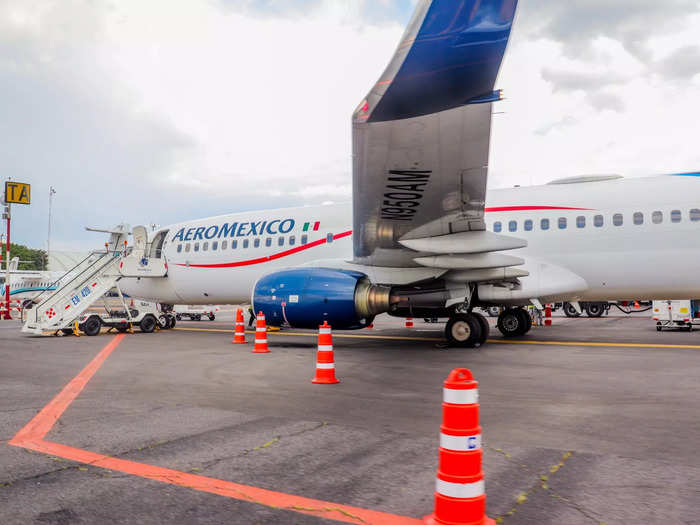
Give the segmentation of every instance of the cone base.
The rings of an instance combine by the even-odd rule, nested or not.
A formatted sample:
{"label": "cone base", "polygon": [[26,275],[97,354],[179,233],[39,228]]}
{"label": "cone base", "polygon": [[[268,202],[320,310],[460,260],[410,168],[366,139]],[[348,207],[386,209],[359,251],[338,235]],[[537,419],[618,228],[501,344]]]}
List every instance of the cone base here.
{"label": "cone base", "polygon": [[260,353],[258,354],[270,353],[270,350],[268,349],[260,350],[262,349],[253,349],[251,353]]}
{"label": "cone base", "polygon": [[[423,520],[424,524],[429,525],[459,525],[459,522],[452,522],[440,521],[436,519],[434,514],[424,517]],[[496,521],[486,516],[484,516],[481,522],[477,522],[473,524],[467,524],[470,525],[496,525]]]}
{"label": "cone base", "polygon": [[244,340],[242,341],[234,341],[236,340],[232,341],[232,344],[245,344],[248,342]]}
{"label": "cone base", "polygon": [[340,380],[336,379],[323,379],[314,378],[311,382],[314,384],[336,384],[340,382]]}

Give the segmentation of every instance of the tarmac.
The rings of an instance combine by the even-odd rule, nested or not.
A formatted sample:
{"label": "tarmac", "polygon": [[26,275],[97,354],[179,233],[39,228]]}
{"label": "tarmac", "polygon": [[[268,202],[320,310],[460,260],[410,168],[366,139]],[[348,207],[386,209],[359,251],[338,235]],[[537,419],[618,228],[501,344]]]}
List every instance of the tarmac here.
{"label": "tarmac", "polygon": [[536,327],[520,340],[504,341],[495,327],[488,343],[479,350],[444,348],[441,326],[417,320],[415,329],[405,329],[401,320],[379,317],[373,330],[334,333],[337,385],[313,385],[316,333],[291,329],[268,333],[271,354],[251,354],[253,334],[248,345],[232,345],[232,311],[221,311],[216,321],[182,322],[173,330],[123,336],[33,337],[20,333],[18,321],[0,321],[0,524],[180,523],[307,524],[326,523],[419,523],[433,508],[443,381],[453,368],[468,367],[479,382],[488,515],[503,524],[700,524],[700,407],[700,333],[658,332],[647,315],[568,319],[555,317],[553,327]]}

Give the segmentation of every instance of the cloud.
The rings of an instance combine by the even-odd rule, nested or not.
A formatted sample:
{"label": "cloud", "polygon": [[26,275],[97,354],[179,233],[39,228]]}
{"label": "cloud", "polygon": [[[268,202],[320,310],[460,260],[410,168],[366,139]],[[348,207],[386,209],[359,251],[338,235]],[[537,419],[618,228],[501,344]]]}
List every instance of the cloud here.
{"label": "cloud", "polygon": [[689,80],[694,76],[700,72],[700,46],[694,45],[689,45],[676,50],[668,56],[654,64],[654,71],[667,78],[677,80]]}
{"label": "cloud", "polygon": [[622,84],[628,79],[619,74],[611,71],[597,72],[585,71],[587,72],[559,70],[545,66],[541,71],[542,79],[553,84],[554,90],[571,91],[581,90],[585,91],[598,90],[607,86]]}
{"label": "cloud", "polygon": [[570,0],[566,2],[552,2],[548,0],[532,0],[526,5],[521,5],[524,29],[533,38],[547,38],[563,44],[565,55],[571,58],[590,58],[595,56],[592,44],[597,38],[604,37],[621,42],[625,49],[640,60],[647,61],[651,58],[650,39],[659,33],[674,32],[687,26],[691,15],[700,12],[700,4],[695,0],[618,0],[612,2],[608,0]]}

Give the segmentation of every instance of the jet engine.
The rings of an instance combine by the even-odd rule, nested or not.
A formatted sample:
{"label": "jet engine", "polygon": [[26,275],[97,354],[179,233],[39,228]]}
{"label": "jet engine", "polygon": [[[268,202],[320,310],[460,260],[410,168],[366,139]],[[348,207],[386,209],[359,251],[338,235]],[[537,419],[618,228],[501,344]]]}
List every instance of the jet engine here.
{"label": "jet engine", "polygon": [[357,271],[325,268],[296,268],[272,273],[260,278],[254,286],[252,297],[252,304],[255,311],[263,311],[269,326],[279,326],[286,324],[298,328],[316,328],[325,321],[337,329],[360,329],[369,325],[376,314],[386,312],[389,308],[390,287],[371,284],[366,275]]}

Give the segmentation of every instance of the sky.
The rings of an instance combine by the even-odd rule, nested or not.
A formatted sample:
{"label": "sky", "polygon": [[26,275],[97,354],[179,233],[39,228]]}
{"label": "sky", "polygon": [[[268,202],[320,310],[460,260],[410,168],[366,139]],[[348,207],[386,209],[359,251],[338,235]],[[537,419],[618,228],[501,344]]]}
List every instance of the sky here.
{"label": "sky", "polygon": [[[240,211],[351,200],[351,114],[385,68],[412,13],[415,0],[204,0],[198,1],[0,0],[0,178],[32,183],[32,205],[13,207],[13,240],[37,248],[46,248],[49,186],[54,186],[51,249],[99,249],[104,236],[84,231],[84,226],[109,227],[119,223],[165,225],[173,222]],[[489,182],[491,188],[538,184],[573,175],[618,173],[627,177],[700,170],[700,45],[700,0],[567,0],[522,0],[497,85],[507,98],[494,106]]]}

